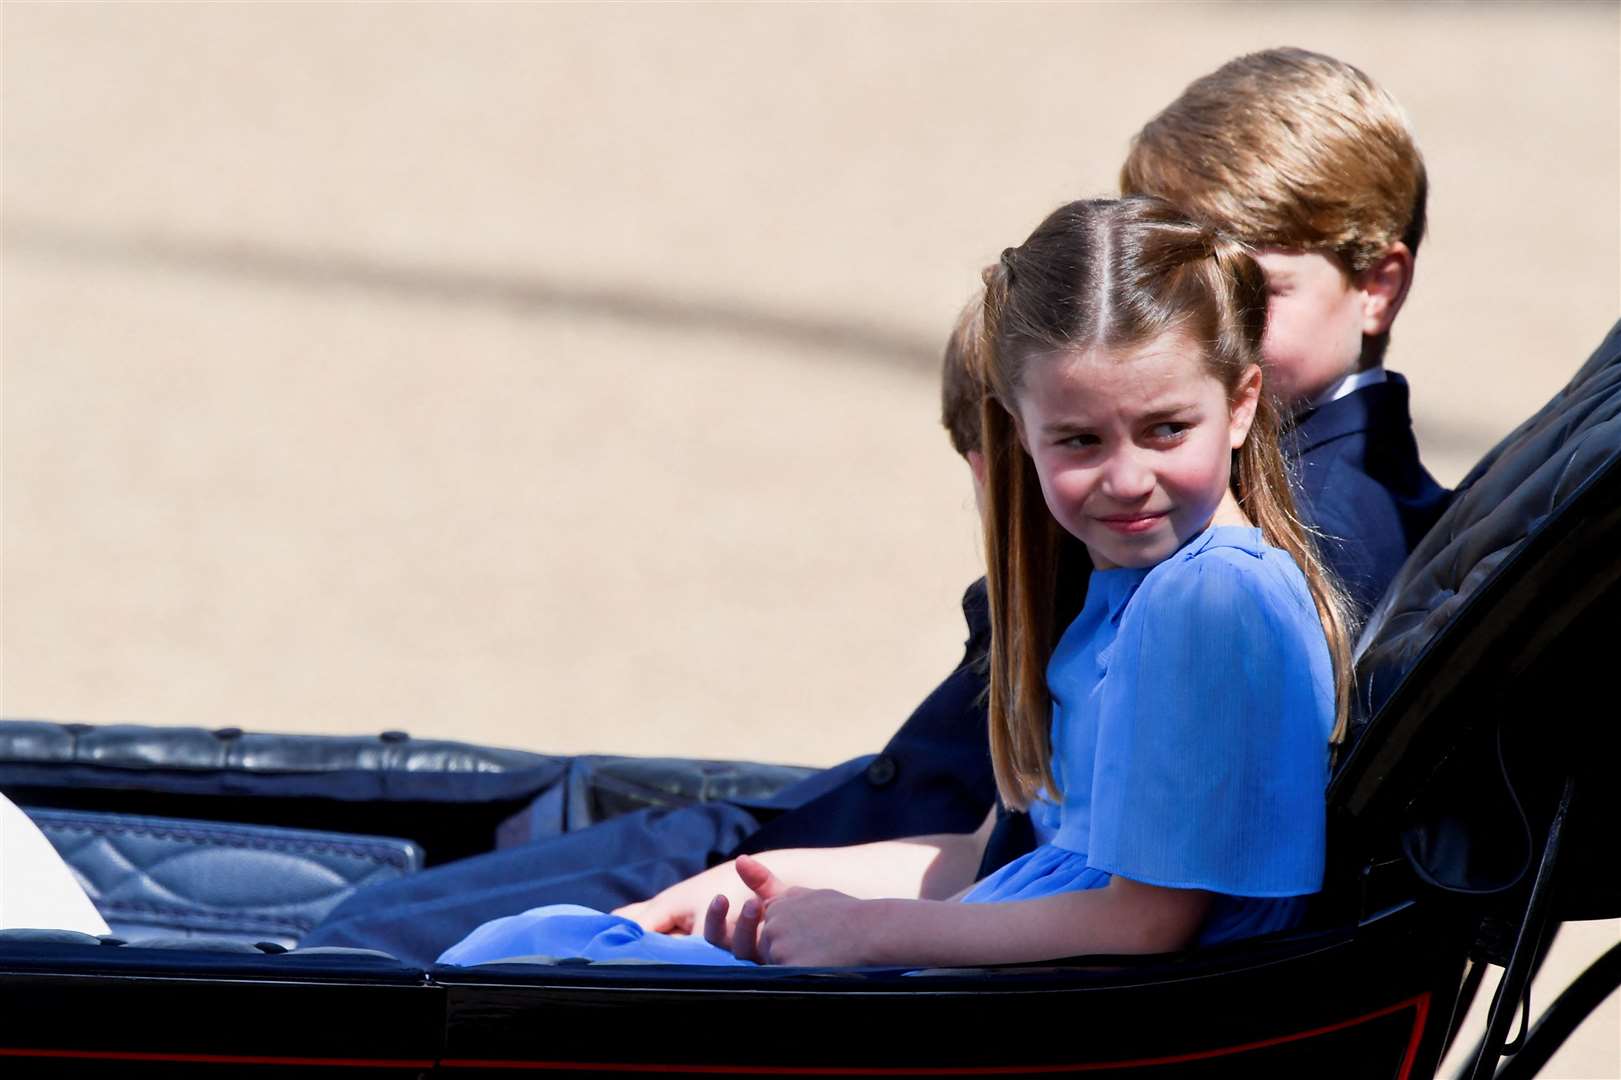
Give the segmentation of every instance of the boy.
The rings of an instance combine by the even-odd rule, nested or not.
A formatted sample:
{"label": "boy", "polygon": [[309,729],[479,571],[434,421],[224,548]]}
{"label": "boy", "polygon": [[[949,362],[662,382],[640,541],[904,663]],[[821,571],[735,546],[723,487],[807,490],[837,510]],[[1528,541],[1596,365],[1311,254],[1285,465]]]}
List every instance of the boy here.
{"label": "boy", "polygon": [[[701,932],[709,902],[718,892],[731,895],[734,918],[747,894],[730,862],[710,865],[740,853],[763,852],[772,869],[787,880],[815,880],[859,893],[865,889],[942,898],[971,883],[989,827],[995,788],[986,740],[985,663],[989,632],[983,579],[969,587],[962,604],[969,631],[964,658],[952,673],[929,695],[878,755],[860,758],[814,775],[770,800],[758,803],[714,802],[673,810],[646,810],[612,818],[590,828],[454,862],[356,893],[328,915],[299,944],[377,948],[413,964],[431,964],[443,950],[489,920],[548,903],[572,903],[628,915],[655,929]],[[981,388],[976,362],[979,301],[966,308],[945,351],[942,417],[954,447],[974,472],[977,499],[982,467],[979,451]]]}
{"label": "boy", "polygon": [[1424,232],[1427,183],[1424,165],[1400,105],[1361,71],[1331,57],[1286,47],[1239,57],[1196,81],[1136,135],[1120,176],[1123,194],[1158,194],[1254,246],[1269,287],[1268,325],[1263,350],[1267,383],[1294,417],[1300,511],[1321,536],[1325,558],[1346,587],[1360,618],[1365,618],[1414,546],[1444,510],[1450,495],[1422,468],[1411,429],[1406,380],[1382,367],[1391,329],[1413,280],[1415,255]]}

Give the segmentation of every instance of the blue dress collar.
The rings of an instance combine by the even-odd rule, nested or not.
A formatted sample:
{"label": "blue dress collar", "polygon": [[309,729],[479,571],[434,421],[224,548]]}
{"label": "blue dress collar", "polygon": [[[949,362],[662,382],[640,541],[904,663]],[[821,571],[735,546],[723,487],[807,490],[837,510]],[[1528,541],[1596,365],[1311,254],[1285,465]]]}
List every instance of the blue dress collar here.
{"label": "blue dress collar", "polygon": [[1262,556],[1267,546],[1262,538],[1260,528],[1251,526],[1211,525],[1188,541],[1163,562],[1150,567],[1130,568],[1092,569],[1088,585],[1087,605],[1098,604],[1106,606],[1110,622],[1117,623],[1124,608],[1143,581],[1158,566],[1176,560],[1186,561],[1211,548],[1235,548],[1257,557]]}

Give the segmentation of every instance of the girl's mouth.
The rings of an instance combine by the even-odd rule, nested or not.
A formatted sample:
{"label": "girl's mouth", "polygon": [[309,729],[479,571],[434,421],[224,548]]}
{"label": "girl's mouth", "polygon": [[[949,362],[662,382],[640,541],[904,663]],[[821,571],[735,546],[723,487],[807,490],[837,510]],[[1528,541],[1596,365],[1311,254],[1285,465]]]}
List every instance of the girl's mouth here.
{"label": "girl's mouth", "polygon": [[1096,519],[1102,524],[1114,531],[1125,534],[1135,534],[1145,532],[1152,528],[1165,518],[1166,513],[1142,514],[1116,515]]}

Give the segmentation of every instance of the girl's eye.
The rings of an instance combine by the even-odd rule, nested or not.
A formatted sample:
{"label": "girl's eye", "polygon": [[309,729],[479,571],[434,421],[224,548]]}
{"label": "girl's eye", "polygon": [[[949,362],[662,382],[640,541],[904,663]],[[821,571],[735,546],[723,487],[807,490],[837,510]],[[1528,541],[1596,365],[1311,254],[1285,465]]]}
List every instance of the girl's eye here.
{"label": "girl's eye", "polygon": [[1157,440],[1164,441],[1173,440],[1180,437],[1191,426],[1184,422],[1164,422],[1153,426],[1150,430],[1150,436]]}
{"label": "girl's eye", "polygon": [[1063,438],[1059,442],[1060,446],[1072,449],[1089,449],[1101,444],[1098,436],[1090,434],[1078,434]]}

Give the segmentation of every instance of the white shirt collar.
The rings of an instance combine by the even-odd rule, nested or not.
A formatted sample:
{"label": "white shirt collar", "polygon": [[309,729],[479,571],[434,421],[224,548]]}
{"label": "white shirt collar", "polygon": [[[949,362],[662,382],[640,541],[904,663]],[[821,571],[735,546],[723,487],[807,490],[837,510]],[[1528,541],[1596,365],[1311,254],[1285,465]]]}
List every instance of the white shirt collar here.
{"label": "white shirt collar", "polygon": [[1375,366],[1368,369],[1351,373],[1331,384],[1307,404],[1306,409],[1315,409],[1353,393],[1365,387],[1385,382],[1388,375],[1382,366]]}

